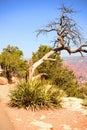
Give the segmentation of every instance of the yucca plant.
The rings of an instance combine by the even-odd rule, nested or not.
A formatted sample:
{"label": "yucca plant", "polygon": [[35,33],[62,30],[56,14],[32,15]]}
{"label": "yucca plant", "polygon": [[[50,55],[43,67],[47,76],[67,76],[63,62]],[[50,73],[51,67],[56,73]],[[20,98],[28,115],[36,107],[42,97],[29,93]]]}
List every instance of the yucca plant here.
{"label": "yucca plant", "polygon": [[37,109],[52,108],[62,106],[60,105],[62,100],[61,101],[62,94],[61,94],[59,89],[58,88],[58,87],[52,85],[48,85],[47,83],[47,85],[40,81],[30,81],[28,82],[26,84],[26,82],[19,84],[15,89],[10,91],[10,100],[9,104],[14,107],[24,107],[28,109],[30,108],[33,109]]}

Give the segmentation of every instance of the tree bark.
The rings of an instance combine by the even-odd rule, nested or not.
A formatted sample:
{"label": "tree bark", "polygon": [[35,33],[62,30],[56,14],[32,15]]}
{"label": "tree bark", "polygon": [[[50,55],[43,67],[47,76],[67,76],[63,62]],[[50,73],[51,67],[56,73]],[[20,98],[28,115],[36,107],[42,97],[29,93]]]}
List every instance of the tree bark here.
{"label": "tree bark", "polygon": [[[49,58],[51,55],[55,53],[55,52],[56,51],[52,50],[46,54],[39,60],[33,64],[32,60],[29,61],[29,72],[28,70],[29,75],[28,73],[29,77],[28,75],[28,80],[32,80],[36,78],[35,77],[37,78],[38,76],[35,76],[33,77],[35,71],[37,67],[43,63],[45,61],[55,61],[55,59]],[[45,74],[43,73],[44,74],[40,74],[39,77],[40,77]]]}
{"label": "tree bark", "polygon": [[28,75],[28,80],[32,80],[33,76],[32,70],[33,64],[32,60],[30,58],[29,62],[29,66]]}

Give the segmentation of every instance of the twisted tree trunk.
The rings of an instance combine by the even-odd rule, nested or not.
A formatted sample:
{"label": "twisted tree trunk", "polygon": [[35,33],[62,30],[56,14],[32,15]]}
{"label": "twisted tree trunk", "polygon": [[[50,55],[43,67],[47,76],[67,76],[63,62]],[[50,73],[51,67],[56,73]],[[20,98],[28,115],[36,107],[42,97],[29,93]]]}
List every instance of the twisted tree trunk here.
{"label": "twisted tree trunk", "polygon": [[29,60],[29,65],[28,76],[28,80],[33,80],[38,78],[42,78],[40,77],[47,74],[46,73],[42,73],[35,76],[33,76],[35,71],[37,67],[43,63],[45,61],[55,61],[55,59],[49,58],[52,54],[56,53],[54,52],[56,51],[52,50],[46,54],[39,60],[33,64],[32,60]]}

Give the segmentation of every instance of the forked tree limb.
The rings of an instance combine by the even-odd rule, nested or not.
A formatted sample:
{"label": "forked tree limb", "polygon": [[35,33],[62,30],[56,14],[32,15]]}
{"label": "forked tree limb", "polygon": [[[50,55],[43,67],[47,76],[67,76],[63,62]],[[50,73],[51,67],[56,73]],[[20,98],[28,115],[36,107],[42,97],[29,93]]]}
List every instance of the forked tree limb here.
{"label": "forked tree limb", "polygon": [[46,60],[49,59],[47,60],[51,60],[48,58],[56,52],[53,50],[52,50],[46,54],[44,55],[46,56],[44,56],[39,60],[32,65],[32,71],[34,74],[35,69],[40,65]]}

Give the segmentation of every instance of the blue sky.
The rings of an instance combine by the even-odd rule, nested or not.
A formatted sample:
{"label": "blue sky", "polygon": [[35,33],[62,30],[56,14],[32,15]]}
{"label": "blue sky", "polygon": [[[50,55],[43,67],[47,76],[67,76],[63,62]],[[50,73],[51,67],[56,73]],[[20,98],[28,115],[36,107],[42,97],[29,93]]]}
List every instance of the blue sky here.
{"label": "blue sky", "polygon": [[[0,0],[0,53],[5,46],[6,48],[8,44],[15,46],[17,46],[23,51],[24,55],[24,57],[29,58],[31,57],[32,53],[32,51],[36,51],[40,45],[40,44],[44,44],[52,46],[51,39],[52,41],[55,37],[55,35],[40,35],[37,39],[35,31],[38,29],[39,29],[47,24],[59,16],[59,11],[58,13],[57,8],[59,8],[61,6],[62,2],[65,3],[66,6],[70,7],[70,6],[74,9],[78,11],[78,13],[76,13],[74,17],[77,22],[82,28],[82,33],[87,39],[87,0]],[[66,56],[67,54],[65,53],[62,55]]]}

